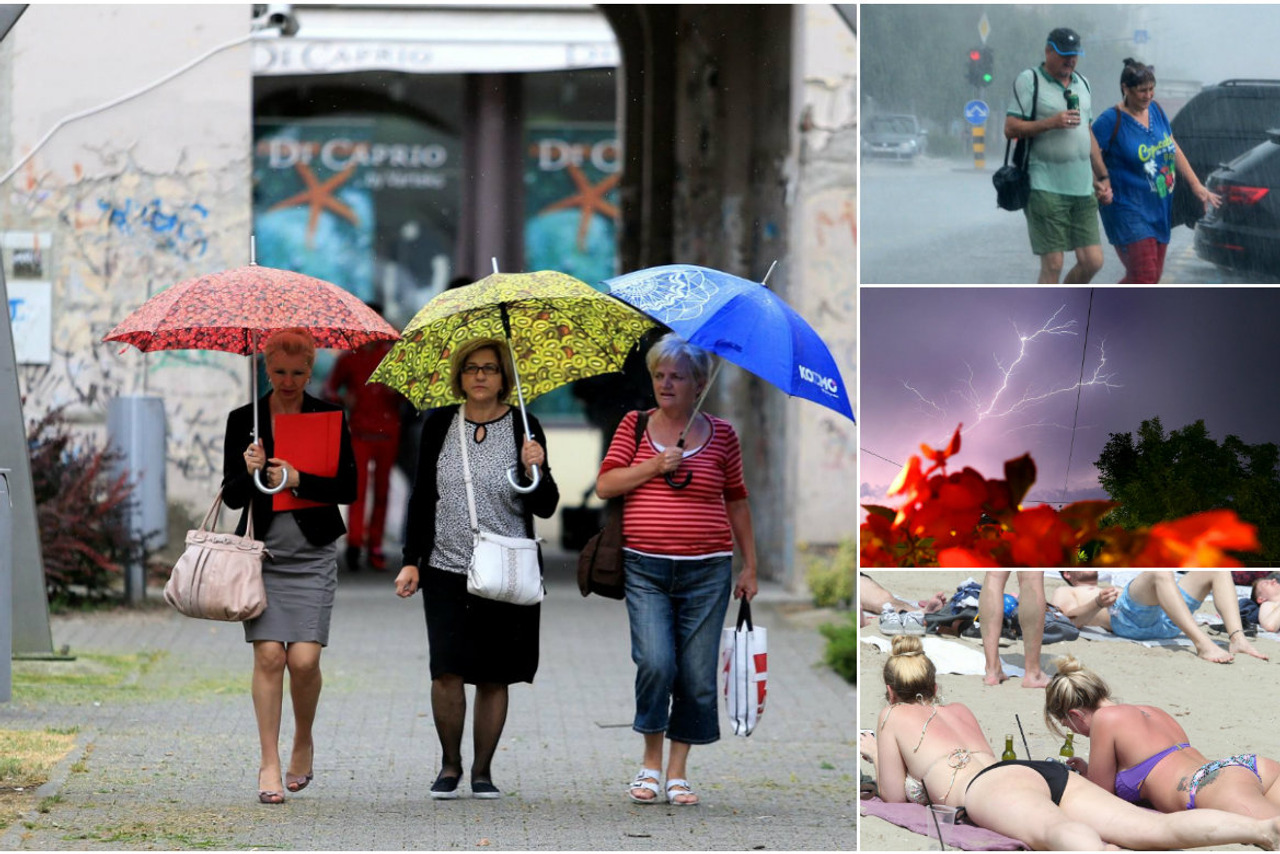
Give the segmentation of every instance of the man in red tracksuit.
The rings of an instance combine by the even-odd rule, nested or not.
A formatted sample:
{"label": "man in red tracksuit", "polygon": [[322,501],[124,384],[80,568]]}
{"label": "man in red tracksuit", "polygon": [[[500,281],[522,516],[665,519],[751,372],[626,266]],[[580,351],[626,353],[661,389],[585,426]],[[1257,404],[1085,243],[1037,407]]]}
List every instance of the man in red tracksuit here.
{"label": "man in red tracksuit", "polygon": [[[401,429],[401,394],[380,383],[367,384],[368,378],[392,346],[392,342],[372,342],[345,354],[338,359],[325,385],[324,397],[343,404],[348,413],[349,426],[358,469],[358,493],[349,510],[346,562],[350,571],[359,571],[361,549],[367,546],[369,566],[376,571],[384,571],[386,566],[382,548],[391,473],[396,461]],[[367,540],[365,536],[366,497],[369,493],[369,467],[373,465],[372,501]]]}

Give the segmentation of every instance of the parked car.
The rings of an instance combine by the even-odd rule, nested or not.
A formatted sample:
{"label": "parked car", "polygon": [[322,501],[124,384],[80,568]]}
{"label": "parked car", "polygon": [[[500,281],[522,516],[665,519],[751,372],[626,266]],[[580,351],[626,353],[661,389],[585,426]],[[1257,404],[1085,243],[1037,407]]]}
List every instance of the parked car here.
{"label": "parked car", "polygon": [[[1268,128],[1280,127],[1280,80],[1231,79],[1206,87],[1190,99],[1171,120],[1173,135],[1196,174],[1203,181],[1210,173],[1266,139]],[[1203,206],[1194,196],[1185,182],[1178,181],[1175,187],[1173,206],[1173,223],[1193,226],[1204,214]]]}
{"label": "parked car", "polygon": [[1197,256],[1228,269],[1262,272],[1270,277],[1280,277],[1280,128],[1270,130],[1268,139],[1210,174],[1207,189],[1222,196],[1222,206],[1209,212],[1196,224],[1194,246]]}
{"label": "parked car", "polygon": [[927,145],[927,131],[923,130],[915,116],[907,114],[879,114],[865,118],[861,131],[861,150],[864,157],[883,157],[909,161],[925,152]]}

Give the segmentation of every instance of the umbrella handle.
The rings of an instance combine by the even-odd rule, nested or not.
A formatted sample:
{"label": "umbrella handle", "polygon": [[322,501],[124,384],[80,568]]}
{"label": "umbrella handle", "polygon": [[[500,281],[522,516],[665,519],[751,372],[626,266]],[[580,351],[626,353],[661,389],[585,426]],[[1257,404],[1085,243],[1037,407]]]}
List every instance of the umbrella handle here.
{"label": "umbrella handle", "polygon": [[517,493],[524,494],[528,494],[536,490],[540,482],[540,471],[537,465],[532,466],[532,479],[529,486],[523,486],[519,484],[518,477],[518,465],[512,465],[507,472],[507,477],[510,484]]}
{"label": "umbrella handle", "polygon": [[692,479],[692,472],[686,472],[682,482],[677,482],[674,477],[674,473],[668,473],[664,475],[665,482],[673,489],[678,490],[686,488],[690,483]]}
{"label": "umbrella handle", "polygon": [[[673,489],[678,490],[686,488],[690,483],[692,479],[692,471],[686,471],[683,481],[679,482],[675,481],[675,471],[664,474],[664,479],[669,486]],[[677,442],[677,447],[683,450],[685,446],[685,436],[683,432]],[[688,428],[687,426],[684,431],[687,432]],[[690,424],[693,422],[691,418]]]}
{"label": "umbrella handle", "polygon": [[286,467],[279,485],[275,487],[267,487],[260,478],[262,469],[255,470],[254,475],[254,481],[258,490],[264,494],[273,495],[282,491],[286,488],[288,479],[288,471]]}

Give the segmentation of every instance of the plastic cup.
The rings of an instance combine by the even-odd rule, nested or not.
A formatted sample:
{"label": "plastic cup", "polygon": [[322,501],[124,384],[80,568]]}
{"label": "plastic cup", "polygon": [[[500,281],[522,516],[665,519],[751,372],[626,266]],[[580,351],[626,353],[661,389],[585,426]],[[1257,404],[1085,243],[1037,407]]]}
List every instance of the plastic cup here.
{"label": "plastic cup", "polygon": [[953,825],[956,823],[957,807],[942,805],[931,805],[930,808],[939,825]]}

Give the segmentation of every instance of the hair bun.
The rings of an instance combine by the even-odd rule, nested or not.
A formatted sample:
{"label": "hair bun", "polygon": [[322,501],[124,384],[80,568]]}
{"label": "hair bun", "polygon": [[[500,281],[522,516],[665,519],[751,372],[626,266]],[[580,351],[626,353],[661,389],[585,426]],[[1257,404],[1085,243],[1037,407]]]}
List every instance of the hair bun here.
{"label": "hair bun", "polygon": [[899,656],[920,655],[924,655],[922,639],[918,636],[904,635],[895,635],[892,641],[892,655]]}
{"label": "hair bun", "polygon": [[1085,670],[1084,665],[1072,655],[1068,653],[1054,661],[1054,665],[1059,675],[1067,676]]}
{"label": "hair bun", "polygon": [[1140,64],[1137,61],[1130,57],[1128,57],[1123,60],[1123,64],[1127,67],[1128,66]]}

